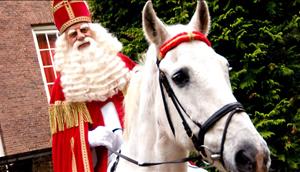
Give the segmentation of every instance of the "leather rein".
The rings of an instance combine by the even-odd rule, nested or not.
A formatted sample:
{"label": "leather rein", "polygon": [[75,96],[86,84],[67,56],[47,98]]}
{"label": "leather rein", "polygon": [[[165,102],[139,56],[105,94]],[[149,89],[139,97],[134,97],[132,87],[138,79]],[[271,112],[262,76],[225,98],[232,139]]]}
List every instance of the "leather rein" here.
{"label": "leather rein", "polygon": [[[196,121],[192,120],[190,116],[179,101],[174,92],[164,72],[160,70],[159,65],[161,61],[165,56],[167,52],[171,50],[179,45],[184,42],[201,41],[205,43],[209,46],[211,46],[209,41],[203,33],[197,32],[184,32],[177,35],[166,42],[160,47],[160,52],[156,63],[159,70],[159,83],[163,102],[166,115],[169,125],[174,137],[176,137],[174,126],[171,117],[165,93],[166,92],[172,102],[182,121],[182,124],[186,132],[187,136],[191,139],[196,150],[200,152],[200,155],[196,157],[190,158],[189,157],[177,160],[172,161],[156,162],[151,163],[147,162],[145,163],[141,163],[118,152],[112,151],[113,153],[117,155],[117,158],[111,169],[111,172],[114,171],[118,163],[120,157],[130,162],[139,166],[150,166],[166,164],[177,163],[181,163],[186,162],[192,160],[202,160],[206,164],[212,164],[214,160],[219,160],[225,168],[223,157],[224,146],[226,138],[227,130],[229,126],[231,120],[234,114],[245,111],[242,105],[238,102],[230,103],[222,107],[212,115],[202,124],[201,124]],[[229,113],[228,117],[225,124],[221,142],[221,147],[219,152],[214,152],[207,148],[204,144],[204,140],[206,132],[217,122]],[[196,125],[200,129],[198,135],[194,134],[191,128],[188,124],[185,117],[186,117]],[[208,151],[211,155],[207,156]]]}

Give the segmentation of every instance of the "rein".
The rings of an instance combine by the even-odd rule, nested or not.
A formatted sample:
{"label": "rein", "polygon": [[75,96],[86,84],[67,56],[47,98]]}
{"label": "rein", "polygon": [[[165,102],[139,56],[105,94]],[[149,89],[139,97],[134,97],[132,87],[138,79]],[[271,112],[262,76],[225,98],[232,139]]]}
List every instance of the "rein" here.
{"label": "rein", "polygon": [[117,151],[119,152],[114,151],[109,148],[107,149],[116,155],[117,155],[116,159],[110,170],[110,172],[114,172],[115,171],[118,164],[119,160],[120,157],[126,160],[131,163],[132,163],[141,167],[156,166],[156,165],[171,164],[183,163],[189,161],[195,160],[199,158],[198,156],[196,157],[188,157],[181,159],[174,160],[172,161],[154,162],[146,162],[140,163],[140,162],[125,155],[121,153],[121,150]]}
{"label": "rein", "polygon": [[[121,154],[121,151],[117,152],[109,149],[111,152],[117,155],[117,158],[112,167],[111,172],[115,170],[118,163],[120,157],[132,163],[142,167],[152,166],[165,164],[182,163],[193,160],[202,160],[206,164],[212,164],[211,161],[220,160],[224,167],[223,153],[225,140],[226,140],[227,129],[234,114],[245,111],[242,105],[238,102],[230,103],[226,105],[221,108],[208,118],[206,122],[202,125],[196,121],[192,120],[189,114],[185,110],[179,101],[174,92],[164,72],[160,70],[159,65],[161,61],[165,56],[167,52],[171,50],[179,45],[184,42],[201,41],[205,43],[209,46],[211,46],[209,41],[203,33],[197,32],[184,32],[177,35],[163,44],[160,48],[160,52],[157,58],[157,66],[159,70],[159,83],[164,106],[165,111],[168,122],[171,130],[175,138],[175,131],[174,127],[169,110],[169,109],[164,90],[166,91],[178,113],[182,121],[182,124],[189,138],[191,139],[196,150],[200,152],[200,155],[196,157],[188,157],[172,161],[156,162],[147,162],[141,163],[125,155]],[[219,152],[213,152],[208,149],[204,145],[204,140],[206,132],[217,122],[228,113],[230,113],[226,121],[222,137],[221,144],[221,148]],[[195,135],[188,124],[183,114],[189,119],[197,126],[200,128],[198,135]],[[206,150],[212,153],[209,158],[206,153]]]}

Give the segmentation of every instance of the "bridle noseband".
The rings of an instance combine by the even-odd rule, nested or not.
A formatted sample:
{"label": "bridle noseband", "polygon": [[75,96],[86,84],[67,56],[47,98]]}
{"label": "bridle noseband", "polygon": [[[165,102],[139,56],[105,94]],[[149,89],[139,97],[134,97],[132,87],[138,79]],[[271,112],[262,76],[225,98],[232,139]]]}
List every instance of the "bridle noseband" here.
{"label": "bridle noseband", "polygon": [[[195,40],[205,42],[208,46],[212,46],[209,41],[203,33],[197,32],[192,32],[190,33],[184,32],[177,35],[165,43],[160,47],[160,51],[159,56],[157,59],[157,66],[159,70],[159,82],[161,93],[166,114],[169,125],[172,132],[175,138],[175,130],[173,124],[164,92],[164,87],[166,91],[178,113],[182,121],[182,124],[188,136],[192,141],[196,150],[197,150],[202,154],[201,158],[209,161],[213,161],[218,158],[224,166],[223,153],[226,136],[228,127],[233,115],[239,112],[243,112],[244,110],[243,106],[238,102],[230,103],[224,106],[217,111],[212,115],[210,117],[207,121],[201,124],[196,121],[192,120],[190,116],[183,107],[176,96],[164,72],[160,70],[159,65],[161,61],[165,56],[167,52],[171,50],[179,45],[184,42],[189,42]],[[225,124],[225,125],[221,142],[221,147],[220,151],[216,153],[214,152],[209,152],[212,153],[211,157],[207,157],[205,150],[204,141],[205,135],[209,129],[213,127],[216,122],[217,122],[223,117],[229,113],[229,115]],[[183,114],[183,113],[200,129],[198,135],[195,135],[188,124]]]}

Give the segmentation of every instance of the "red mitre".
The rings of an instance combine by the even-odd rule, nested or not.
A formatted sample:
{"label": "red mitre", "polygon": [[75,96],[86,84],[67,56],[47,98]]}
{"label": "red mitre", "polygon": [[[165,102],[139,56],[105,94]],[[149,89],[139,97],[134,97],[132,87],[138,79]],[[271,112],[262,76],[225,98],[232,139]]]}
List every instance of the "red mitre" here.
{"label": "red mitre", "polygon": [[86,2],[82,0],[53,0],[51,5],[54,22],[58,30],[62,33],[69,27],[74,24],[81,22],[91,22],[91,18],[89,10]]}

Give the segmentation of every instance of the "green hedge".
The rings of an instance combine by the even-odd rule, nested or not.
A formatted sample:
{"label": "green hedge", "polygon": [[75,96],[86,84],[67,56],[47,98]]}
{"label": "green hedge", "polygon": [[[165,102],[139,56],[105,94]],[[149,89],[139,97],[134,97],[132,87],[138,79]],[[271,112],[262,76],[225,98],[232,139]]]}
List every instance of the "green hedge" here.
{"label": "green hedge", "polygon": [[[299,81],[300,57],[300,20],[299,13],[300,5],[300,0],[291,0],[287,1],[283,0],[252,0],[244,1],[222,0],[208,0],[209,7],[212,19],[212,24],[211,31],[208,37],[211,41],[215,50],[228,59],[233,69],[230,74],[234,93],[238,100],[245,106],[258,130],[266,140],[272,153],[272,170],[277,171],[295,171],[300,168],[300,100],[299,89],[300,85]],[[137,60],[146,49],[147,44],[143,36],[141,24],[141,11],[146,1],[142,0],[129,0],[111,1],[95,0],[89,2],[94,15],[94,21],[99,22],[111,32],[115,34],[124,45],[123,53]],[[170,0],[152,0],[153,4],[158,16],[167,24],[182,23],[187,23],[194,12],[196,1]]]}

